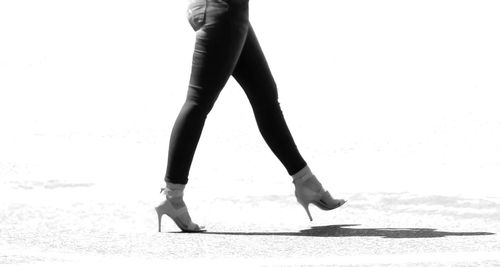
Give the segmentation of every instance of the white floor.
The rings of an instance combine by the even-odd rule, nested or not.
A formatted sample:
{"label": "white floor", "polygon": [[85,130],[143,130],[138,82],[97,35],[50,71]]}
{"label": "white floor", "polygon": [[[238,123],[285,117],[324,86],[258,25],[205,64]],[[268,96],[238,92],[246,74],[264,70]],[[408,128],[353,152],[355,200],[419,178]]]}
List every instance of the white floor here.
{"label": "white floor", "polygon": [[[500,108],[498,104],[500,84],[500,35],[500,4],[494,1],[421,1],[414,3],[395,1],[368,1],[334,2],[326,0],[309,1],[307,5],[295,0],[251,0],[251,19],[279,87],[280,103],[299,149],[319,179],[334,195],[353,196],[364,192],[377,195],[383,192],[421,195],[438,206],[441,200],[444,207],[437,213],[446,211],[447,196],[497,202],[500,173]],[[94,188],[97,202],[127,199],[134,195],[148,201],[155,199],[165,171],[170,130],[185,97],[194,36],[185,18],[185,3],[174,1],[42,1],[0,1],[0,199],[6,203],[25,203],[27,198],[38,196],[39,203],[57,209],[62,195],[68,196]],[[290,178],[261,138],[244,92],[230,79],[209,117],[193,163],[190,179],[194,200],[213,194],[229,200],[255,197],[293,199]],[[498,211],[494,210],[459,210],[487,216]]]}

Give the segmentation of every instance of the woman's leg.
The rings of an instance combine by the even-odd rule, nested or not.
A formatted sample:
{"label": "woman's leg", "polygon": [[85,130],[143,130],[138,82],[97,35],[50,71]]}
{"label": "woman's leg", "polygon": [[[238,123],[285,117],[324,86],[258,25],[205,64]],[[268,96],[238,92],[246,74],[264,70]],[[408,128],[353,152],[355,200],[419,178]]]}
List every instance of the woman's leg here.
{"label": "woman's leg", "polygon": [[[248,20],[248,0],[207,0],[208,5],[199,7],[204,9],[205,13],[201,13],[191,21],[201,21],[200,25],[192,25],[196,32],[196,42],[193,57],[190,81],[186,100],[177,118],[172,131],[170,140],[166,175],[165,182],[179,184],[187,184],[188,176],[193,157],[207,116],[214,104],[220,92],[233,72],[235,66],[244,44],[249,25]],[[195,1],[195,5],[204,5],[205,0]]]}
{"label": "woman's leg", "polygon": [[250,26],[245,44],[233,74],[235,78],[243,88],[251,103],[260,132],[271,149],[279,159],[292,177],[295,188],[295,194],[299,203],[304,207],[310,219],[312,219],[308,206],[312,203],[322,209],[327,210],[338,208],[344,204],[346,200],[340,199],[334,199],[323,187],[299,153],[285,121],[278,100],[278,95],[276,85],[252,27]]}
{"label": "woman's leg", "polygon": [[191,76],[186,100],[178,116],[171,133],[166,176],[165,175],[166,188],[161,191],[165,197],[156,208],[158,216],[159,229],[161,232],[161,216],[166,213],[183,231],[196,232],[204,231],[204,228],[193,223],[183,199],[183,193],[194,154],[207,116],[214,104],[219,94],[233,71],[244,44],[248,29],[248,0],[192,0],[190,5],[188,18],[191,24],[196,31],[196,41],[192,64]]}
{"label": "woman's leg", "polygon": [[275,82],[255,34],[253,29],[250,25],[246,41],[233,74],[234,77],[244,90],[251,104],[261,134],[272,151],[284,165],[290,175],[295,174],[304,168],[307,164],[301,156],[298,150],[283,116],[278,99],[278,94]]}

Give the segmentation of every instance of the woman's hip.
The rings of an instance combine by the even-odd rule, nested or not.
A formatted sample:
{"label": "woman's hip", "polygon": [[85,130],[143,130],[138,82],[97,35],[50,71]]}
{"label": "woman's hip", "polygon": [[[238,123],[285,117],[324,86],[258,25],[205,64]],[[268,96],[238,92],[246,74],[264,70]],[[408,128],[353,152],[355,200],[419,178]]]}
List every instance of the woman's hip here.
{"label": "woman's hip", "polygon": [[196,31],[205,26],[212,26],[220,24],[224,25],[233,24],[231,25],[248,24],[248,0],[189,0],[189,3],[187,11],[187,17],[189,22],[195,31]]}

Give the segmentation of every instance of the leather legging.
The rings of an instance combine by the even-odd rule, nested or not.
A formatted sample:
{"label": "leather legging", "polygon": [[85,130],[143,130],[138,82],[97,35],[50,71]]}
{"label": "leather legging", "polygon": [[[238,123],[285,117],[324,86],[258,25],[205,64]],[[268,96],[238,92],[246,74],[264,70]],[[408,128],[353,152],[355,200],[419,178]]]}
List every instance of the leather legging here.
{"label": "leather legging", "polygon": [[175,122],[170,138],[166,176],[164,181],[172,183],[186,184],[193,157],[207,116],[231,74],[242,88],[250,101],[259,130],[267,144],[283,165],[291,176],[307,165],[298,150],[283,116],[278,99],[278,95],[276,85],[264,55],[248,18],[248,0],[191,0],[188,9],[188,19],[191,25],[196,32],[196,40],[192,63],[190,81],[186,100]]}

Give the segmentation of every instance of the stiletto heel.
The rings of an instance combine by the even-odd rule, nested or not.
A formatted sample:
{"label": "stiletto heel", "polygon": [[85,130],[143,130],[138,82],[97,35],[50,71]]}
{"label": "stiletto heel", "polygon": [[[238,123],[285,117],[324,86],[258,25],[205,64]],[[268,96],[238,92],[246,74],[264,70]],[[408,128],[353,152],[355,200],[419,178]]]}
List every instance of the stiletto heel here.
{"label": "stiletto heel", "polygon": [[157,206],[155,209],[156,213],[157,211],[158,221],[158,232],[161,232],[161,223],[162,215],[164,214],[160,213],[160,212]]}
{"label": "stiletto heel", "polygon": [[309,203],[302,203],[304,202],[300,203],[304,208],[311,222],[312,221],[313,221],[312,217],[309,210]]}

